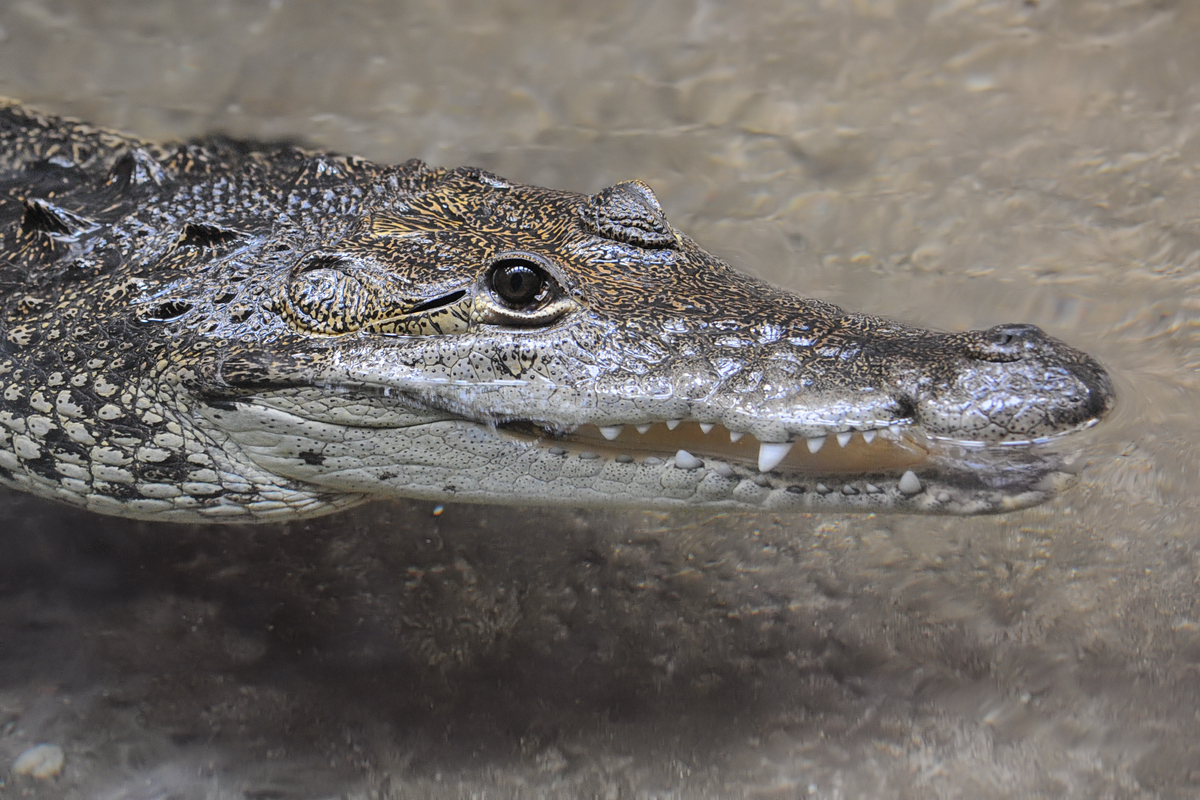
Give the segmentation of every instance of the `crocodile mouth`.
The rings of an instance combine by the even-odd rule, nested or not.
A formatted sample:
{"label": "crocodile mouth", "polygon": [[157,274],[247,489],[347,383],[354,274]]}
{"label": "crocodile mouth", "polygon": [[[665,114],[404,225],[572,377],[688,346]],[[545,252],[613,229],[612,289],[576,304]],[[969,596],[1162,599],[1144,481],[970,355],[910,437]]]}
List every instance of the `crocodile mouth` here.
{"label": "crocodile mouth", "polygon": [[527,440],[531,438],[554,454],[608,459],[623,463],[663,464],[669,460],[682,469],[711,468],[718,472],[731,472],[733,466],[762,473],[777,472],[802,475],[861,475],[875,473],[899,473],[921,467],[938,444],[907,426],[896,425],[885,428],[843,432],[782,443],[760,442],[752,435],[731,431],[718,423],[683,422],[606,426],[584,425],[565,435],[551,435],[527,423],[512,423],[500,427],[501,432]]}

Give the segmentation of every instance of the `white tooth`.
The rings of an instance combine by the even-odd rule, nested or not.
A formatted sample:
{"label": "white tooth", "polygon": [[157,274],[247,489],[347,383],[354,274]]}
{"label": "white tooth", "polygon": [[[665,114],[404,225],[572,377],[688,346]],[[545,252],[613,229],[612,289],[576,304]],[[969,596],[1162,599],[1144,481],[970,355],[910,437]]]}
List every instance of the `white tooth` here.
{"label": "white tooth", "polygon": [[639,434],[645,434],[651,429],[652,425],[650,424],[642,424],[635,426],[635,428]]}
{"label": "white tooth", "polygon": [[898,436],[901,434],[901,425],[895,424],[888,427],[890,431],[893,435]]}
{"label": "white tooth", "polygon": [[760,472],[768,472],[776,466],[786,457],[793,445],[790,441],[782,443],[761,443],[758,460],[758,468]]}
{"label": "white tooth", "polygon": [[675,420],[667,420],[665,424],[668,430],[675,430],[682,421],[677,419]]}
{"label": "white tooth", "polygon": [[623,425],[615,425],[611,426],[600,426],[599,430],[606,440],[612,441],[619,437],[624,427]]}
{"label": "white tooth", "polygon": [[741,439],[745,434],[744,432],[730,431],[730,439],[731,443],[735,443]]}
{"label": "white tooth", "polygon": [[712,431],[714,427],[714,423],[700,423],[699,427],[704,434],[708,434]]}
{"label": "white tooth", "polygon": [[825,435],[820,437],[812,437],[807,439],[807,448],[811,454],[816,454],[823,446],[826,440]]}
{"label": "white tooth", "polygon": [[919,479],[912,470],[908,470],[902,476],[897,485],[900,492],[906,495],[911,495],[919,493],[922,489],[922,485]]}
{"label": "white tooth", "polygon": [[687,470],[692,470],[703,466],[703,462],[685,450],[681,449],[677,451],[675,458],[675,465],[678,469]]}
{"label": "white tooth", "polygon": [[845,448],[852,438],[852,432],[840,432],[835,436],[840,447]]}
{"label": "white tooth", "polygon": [[876,435],[876,430],[868,430],[863,432],[863,439],[866,444],[870,444],[874,439]]}

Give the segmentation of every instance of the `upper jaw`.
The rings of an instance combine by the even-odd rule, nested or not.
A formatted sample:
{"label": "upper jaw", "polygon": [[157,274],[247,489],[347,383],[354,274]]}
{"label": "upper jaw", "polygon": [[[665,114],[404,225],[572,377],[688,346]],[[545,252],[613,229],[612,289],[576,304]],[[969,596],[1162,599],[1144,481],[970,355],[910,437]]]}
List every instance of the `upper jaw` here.
{"label": "upper jaw", "polygon": [[[702,426],[720,426],[736,437],[748,435],[765,444],[783,444],[903,428],[913,436],[975,446],[1028,443],[1046,440],[1094,422],[1111,403],[1103,400],[1098,414],[1084,402],[1078,411],[1062,412],[1023,429],[988,423],[988,418],[958,401],[931,393],[901,391],[897,387],[920,386],[919,380],[889,381],[885,378],[868,380],[859,385],[821,392],[792,391],[764,398],[761,392],[741,392],[723,387],[708,386],[707,396],[699,397],[668,380],[645,382],[644,386],[612,386],[592,376],[577,383],[559,383],[544,379],[507,379],[491,376],[469,381],[428,376],[419,365],[406,367],[393,361],[384,369],[372,364],[338,370],[339,376],[329,375],[323,384],[388,394],[419,408],[431,409],[490,426],[525,423],[550,436],[567,436],[584,425],[606,430],[661,424],[672,429],[683,421]],[[1014,409],[992,408],[993,417],[1019,417],[1029,404],[1018,404]]]}
{"label": "upper jaw", "polygon": [[[560,360],[545,366],[547,373],[516,375],[499,372],[486,354],[497,346],[485,336],[477,342],[423,344],[444,349],[438,358],[446,363],[474,359],[460,371],[430,369],[419,352],[409,353],[399,341],[384,351],[368,344],[356,352],[342,351],[320,383],[346,386],[389,395],[416,408],[436,411],[493,428],[500,426],[546,440],[584,440],[602,445],[609,441],[638,442],[633,431],[648,425],[670,430],[687,421],[705,446],[713,441],[703,429],[720,426],[719,439],[750,437],[763,447],[756,461],[768,471],[790,444],[797,453],[835,443],[843,447],[855,441],[869,445],[883,431],[929,451],[958,444],[980,447],[1000,443],[1035,443],[1092,423],[1112,404],[1104,370],[1081,354],[1047,338],[1033,358],[1019,365],[965,359],[953,335],[923,334],[919,338],[929,350],[917,359],[908,346],[895,348],[902,354],[891,360],[869,354],[856,363],[851,381],[841,379],[836,362],[798,367],[775,344],[727,374],[713,357],[682,361],[659,352],[647,363],[602,363],[594,351],[566,337],[527,335],[530,344]],[[1032,398],[1032,407],[1062,401],[1058,395],[1079,396],[1075,407],[1049,414],[1041,425],[1023,428],[969,424],[975,411],[963,409],[1017,374],[1014,391]],[[1039,359],[1053,360],[1062,380],[1048,389],[1037,382],[1047,374]],[[990,408],[991,415],[1018,417],[1029,403]],[[747,376],[756,369],[764,376],[751,381]],[[917,336],[900,329],[892,337]],[[930,379],[939,367],[944,378]]]}
{"label": "upper jaw", "polygon": [[755,404],[736,397],[726,403],[707,401],[699,402],[677,401],[663,404],[627,403],[598,404],[594,411],[573,419],[563,418],[565,424],[545,426],[564,429],[583,424],[592,424],[598,427],[633,426],[660,423],[673,427],[684,421],[704,426],[717,425],[736,435],[750,435],[763,443],[785,443],[830,436],[883,430],[891,427],[912,425],[914,421],[887,397],[865,396],[856,400],[805,398],[788,403],[774,402]]}

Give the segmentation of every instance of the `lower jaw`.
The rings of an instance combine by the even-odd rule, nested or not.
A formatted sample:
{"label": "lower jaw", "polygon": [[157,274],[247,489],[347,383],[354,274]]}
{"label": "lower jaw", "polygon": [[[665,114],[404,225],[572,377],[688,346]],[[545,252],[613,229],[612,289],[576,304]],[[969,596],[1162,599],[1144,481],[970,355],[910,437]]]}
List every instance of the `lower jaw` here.
{"label": "lower jaw", "polygon": [[[935,453],[908,471],[859,474],[827,474],[784,471],[759,472],[755,467],[710,459],[681,464],[678,456],[662,459],[652,455],[640,461],[622,461],[590,451],[512,442],[503,455],[498,453],[485,468],[467,470],[423,466],[410,470],[387,467],[373,484],[380,490],[441,502],[450,501],[526,506],[531,505],[749,511],[816,513],[903,513],[967,515],[1007,512],[1045,502],[1071,480],[1054,457],[1028,452],[1002,463],[961,460]],[[481,428],[477,434],[467,434],[462,441],[487,442],[491,433]]]}
{"label": "lower jaw", "polygon": [[878,432],[869,440],[857,433],[843,444],[829,436],[813,454],[807,442],[797,442],[782,461],[765,471],[758,469],[758,446],[749,435],[730,444],[728,433],[715,428],[705,434],[696,423],[653,427],[643,436],[627,428],[611,439],[595,428],[584,428],[559,438],[527,425],[492,426],[452,419],[395,418],[396,426],[348,427],[338,419],[322,419],[295,412],[308,410],[270,397],[211,409],[213,425],[222,428],[257,469],[336,492],[500,504],[734,509],[809,512],[878,512],[968,514],[1004,512],[1045,501],[1067,480],[1062,459],[1039,448],[959,448],[947,443],[919,439],[919,431]]}
{"label": "lower jaw", "polygon": [[[1008,512],[1045,502],[1070,484],[1076,471],[1060,454],[1039,447],[983,446],[937,440],[911,428],[884,429],[865,440],[860,432],[839,441],[832,435],[812,453],[804,439],[796,442],[785,458],[769,470],[761,470],[756,456],[760,445],[750,436],[729,443],[728,432],[718,426],[706,433],[695,423],[683,423],[670,430],[660,424],[643,434],[627,429],[610,439],[593,426],[584,426],[566,436],[533,436],[539,450],[569,461],[612,461],[630,466],[712,475],[739,485],[745,501],[731,497],[712,504],[764,509],[821,512],[882,512],[969,515]],[[676,505],[668,498],[648,504],[644,498],[633,498],[615,505]]]}

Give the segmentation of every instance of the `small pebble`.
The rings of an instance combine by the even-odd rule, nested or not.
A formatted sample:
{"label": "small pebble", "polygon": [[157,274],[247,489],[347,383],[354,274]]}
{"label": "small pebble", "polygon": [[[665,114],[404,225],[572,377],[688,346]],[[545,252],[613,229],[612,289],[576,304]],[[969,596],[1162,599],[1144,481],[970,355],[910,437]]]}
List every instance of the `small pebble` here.
{"label": "small pebble", "polygon": [[47,779],[58,775],[64,766],[65,756],[63,749],[57,745],[47,744],[39,744],[24,751],[15,761],[12,768],[13,774],[28,776],[39,779]]}

